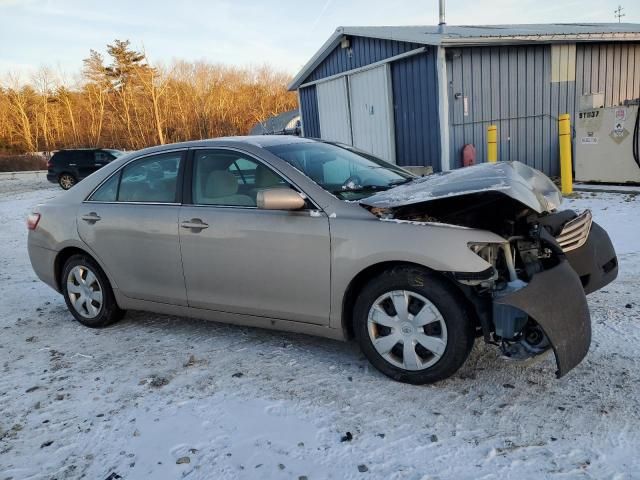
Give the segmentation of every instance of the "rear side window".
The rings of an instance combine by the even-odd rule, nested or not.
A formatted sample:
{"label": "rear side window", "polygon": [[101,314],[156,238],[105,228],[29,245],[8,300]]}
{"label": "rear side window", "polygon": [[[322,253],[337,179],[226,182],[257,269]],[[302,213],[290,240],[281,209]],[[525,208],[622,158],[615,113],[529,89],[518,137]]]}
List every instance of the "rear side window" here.
{"label": "rear side window", "polygon": [[95,157],[95,161],[98,162],[107,162],[114,158],[114,156],[106,152],[102,151],[97,151],[94,153]]}
{"label": "rear side window", "polygon": [[87,156],[87,152],[81,151],[71,151],[66,154],[67,159],[68,158],[69,162],[75,164],[86,163]]}
{"label": "rear side window", "polygon": [[182,158],[182,152],[171,152],[171,153],[149,156],[133,162],[125,166],[122,171],[112,177],[99,188],[89,199],[90,201],[121,202],[168,203],[176,202],[179,169]]}

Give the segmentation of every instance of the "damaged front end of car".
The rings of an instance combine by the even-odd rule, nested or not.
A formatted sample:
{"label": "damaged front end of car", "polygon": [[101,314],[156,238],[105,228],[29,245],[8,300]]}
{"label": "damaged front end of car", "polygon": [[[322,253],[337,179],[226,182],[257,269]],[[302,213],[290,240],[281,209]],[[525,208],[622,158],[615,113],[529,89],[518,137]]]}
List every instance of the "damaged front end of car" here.
{"label": "damaged front end of car", "polygon": [[557,365],[557,376],[561,377],[581,362],[587,353],[591,342],[591,324],[586,295],[616,279],[618,267],[616,255],[607,233],[594,222],[588,210],[578,214],[572,210],[557,211],[563,198],[550,179],[543,174],[518,162],[503,162],[496,164],[484,164],[422,178],[360,201],[362,205],[383,220],[405,221],[444,224],[491,231],[505,239],[500,243],[469,243],[467,247],[491,266],[483,272],[442,272],[456,283],[474,307],[479,321],[479,329],[487,342],[499,345],[505,357],[518,360],[530,359],[553,349]]}

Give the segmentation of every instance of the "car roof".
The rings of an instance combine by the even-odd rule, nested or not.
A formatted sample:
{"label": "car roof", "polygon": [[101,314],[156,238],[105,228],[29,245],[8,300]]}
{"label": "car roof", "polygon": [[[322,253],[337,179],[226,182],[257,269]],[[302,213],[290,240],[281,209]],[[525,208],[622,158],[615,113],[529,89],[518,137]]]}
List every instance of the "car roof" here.
{"label": "car roof", "polygon": [[228,146],[232,144],[256,146],[262,148],[273,146],[292,144],[317,143],[317,140],[289,135],[257,135],[253,136],[230,136],[168,144],[146,148],[135,152],[137,154],[143,154],[158,153],[169,150],[173,150],[181,148],[206,147],[214,147]]}

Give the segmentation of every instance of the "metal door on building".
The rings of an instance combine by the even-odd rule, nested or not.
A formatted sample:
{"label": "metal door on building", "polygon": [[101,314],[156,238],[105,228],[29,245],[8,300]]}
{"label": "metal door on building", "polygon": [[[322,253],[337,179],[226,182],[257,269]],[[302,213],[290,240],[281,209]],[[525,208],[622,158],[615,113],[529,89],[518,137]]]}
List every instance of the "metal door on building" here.
{"label": "metal door on building", "polygon": [[391,81],[389,65],[387,64],[382,66],[366,70],[349,76],[349,90],[353,146],[373,154],[388,161],[395,163],[395,149],[393,115],[391,95]]}
{"label": "metal door on building", "polygon": [[341,77],[336,79],[324,82],[318,83],[316,87],[319,115],[319,119],[321,138],[347,144],[352,144],[350,116],[349,111],[349,103],[346,77]]}

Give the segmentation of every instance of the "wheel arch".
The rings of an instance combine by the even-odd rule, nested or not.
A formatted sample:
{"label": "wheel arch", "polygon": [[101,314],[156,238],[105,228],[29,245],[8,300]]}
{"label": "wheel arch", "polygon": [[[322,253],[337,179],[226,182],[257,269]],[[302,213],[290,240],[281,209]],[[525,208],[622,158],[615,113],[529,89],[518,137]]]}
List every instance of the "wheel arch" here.
{"label": "wheel arch", "polygon": [[74,180],[78,181],[77,175],[72,171],[68,170],[63,170],[57,173],[57,177],[58,181],[64,174],[69,175],[74,178]]}
{"label": "wheel arch", "polygon": [[368,280],[390,269],[405,267],[420,269],[436,275],[455,290],[459,299],[465,306],[476,326],[481,324],[477,310],[477,307],[469,297],[469,292],[461,285],[444,272],[437,271],[424,265],[408,261],[385,261],[373,264],[366,267],[353,277],[347,288],[343,297],[341,314],[342,324],[345,338],[350,339],[354,339],[353,320],[353,312],[356,300],[360,291],[364,288]]}
{"label": "wheel arch", "polygon": [[69,246],[62,249],[56,256],[54,263],[54,272],[56,284],[58,291],[62,291],[61,277],[64,266],[68,259],[75,255],[84,255],[90,258],[98,265],[109,281],[113,289],[113,281],[97,259],[91,253],[84,249],[74,246]]}

